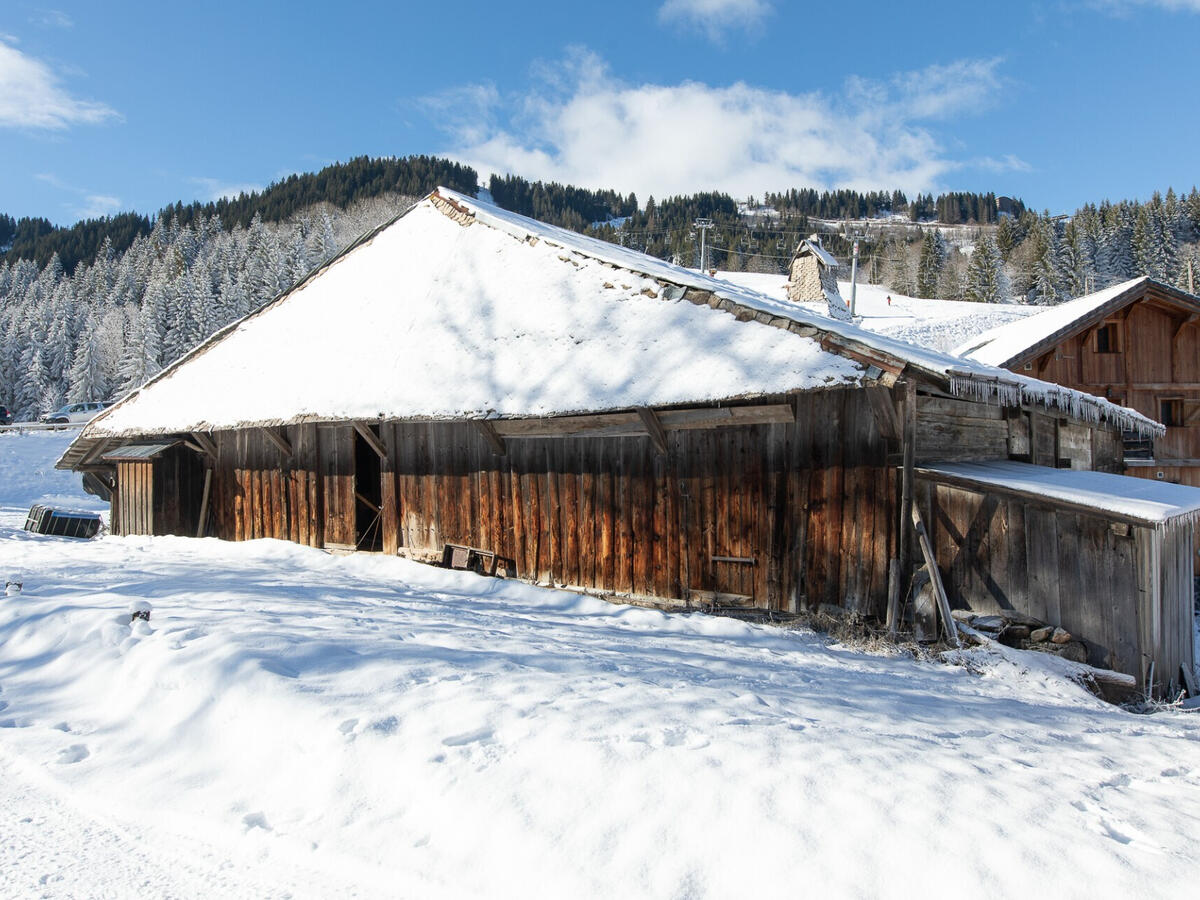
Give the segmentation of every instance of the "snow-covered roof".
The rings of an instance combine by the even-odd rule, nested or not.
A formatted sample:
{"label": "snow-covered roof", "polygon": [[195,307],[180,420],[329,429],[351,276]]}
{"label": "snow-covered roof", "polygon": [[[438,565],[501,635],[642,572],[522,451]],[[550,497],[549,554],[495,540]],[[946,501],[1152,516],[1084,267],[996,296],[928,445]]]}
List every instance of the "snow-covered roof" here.
{"label": "snow-covered roof", "polygon": [[1146,277],[1139,277],[1047,309],[1039,314],[992,329],[976,336],[954,349],[956,355],[989,365],[1006,366],[1025,361],[1055,346],[1081,329],[1098,322],[1144,294],[1148,289],[1154,289],[1176,303],[1180,303],[1200,313],[1200,300],[1175,288]]}
{"label": "snow-covered roof", "polygon": [[[1012,303],[989,303],[910,297],[888,289],[881,285],[859,282],[855,289],[855,324],[864,329],[921,346],[948,352],[992,328],[1039,313],[1044,308]],[[719,272],[718,277],[767,295],[782,298],[788,295],[788,279],[786,275],[742,272]],[[851,297],[851,284],[842,280],[839,284],[840,297],[846,302]],[[803,305],[817,313],[825,310],[826,302],[799,301]]]}
{"label": "snow-covered roof", "polygon": [[78,462],[79,450],[97,439],[315,421],[539,416],[728,400],[864,383],[884,374],[906,369],[964,395],[995,402],[1055,405],[1081,418],[1157,433],[1160,425],[1106,401],[872,333],[775,298],[622,247],[548,225],[441,188],[401,216],[371,233],[275,300],[221,331],[89,423],[62,462]]}
{"label": "snow-covered roof", "polygon": [[824,265],[832,269],[837,269],[839,264],[835,258],[827,251],[823,247],[817,238],[815,237],[802,240],[798,246],[795,256],[799,256],[803,252],[810,252]]}
{"label": "snow-covered roof", "polygon": [[944,477],[972,485],[1094,509],[1149,525],[1159,525],[1180,517],[1196,518],[1200,513],[1200,488],[1129,476],[1092,471],[1053,468],[1006,460],[983,462],[948,462],[919,466],[918,474]]}

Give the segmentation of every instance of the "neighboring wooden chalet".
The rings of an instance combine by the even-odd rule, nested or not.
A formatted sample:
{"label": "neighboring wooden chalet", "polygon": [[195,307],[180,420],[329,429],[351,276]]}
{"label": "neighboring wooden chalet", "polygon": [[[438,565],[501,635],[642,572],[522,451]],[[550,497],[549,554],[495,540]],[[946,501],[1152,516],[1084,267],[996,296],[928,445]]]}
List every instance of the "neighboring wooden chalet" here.
{"label": "neighboring wooden chalet", "polygon": [[1200,298],[1143,276],[987,332],[955,350],[957,355],[1094,394],[1135,410],[1166,425],[1166,434],[1150,442],[1133,435],[1124,461],[1130,475],[1200,487]]}
{"label": "neighboring wooden chalet", "polygon": [[[358,549],[439,560],[448,544],[473,547],[510,561],[505,567],[532,581],[688,606],[736,606],[791,613],[829,603],[874,619],[894,618],[920,555],[911,532],[914,499],[947,556],[938,563],[950,575],[961,558],[987,583],[993,562],[979,555],[965,523],[955,552],[939,512],[943,487],[959,491],[961,480],[936,468],[958,461],[1031,461],[1029,469],[1054,476],[1064,460],[1079,470],[1121,471],[1123,431],[1154,438],[1162,428],[1139,414],[1094,397],[873,334],[801,307],[441,190],[366,237],[275,300],[222,331],[88,424],[58,464],[102,477],[113,487],[113,528],[116,533],[209,535],[231,540],[273,537],[336,550]],[[1140,624],[1149,617],[1175,624],[1192,594],[1162,575],[1164,565],[1190,576],[1192,558],[1166,539],[1156,545],[1159,561],[1120,581],[1120,604],[1108,601],[1113,563],[1099,544],[1070,544],[1082,593],[1055,594],[1061,621],[1080,621],[1092,660],[1146,678],[1145,659],[1155,659],[1161,685],[1176,681],[1192,650]],[[1073,540],[1069,516],[1085,516],[1103,530],[1129,521],[1091,497],[1034,490],[1026,505],[1058,514],[1060,540]],[[1152,529],[1190,537],[1200,491],[1160,486],[1176,493]],[[1056,567],[1044,556],[1012,601],[1042,605]],[[979,482],[972,487],[989,509],[1011,496]],[[973,605],[974,582],[951,578],[954,601]],[[1143,484],[1112,475],[1117,494]],[[1078,617],[1076,607],[1091,605],[1093,619]]]}

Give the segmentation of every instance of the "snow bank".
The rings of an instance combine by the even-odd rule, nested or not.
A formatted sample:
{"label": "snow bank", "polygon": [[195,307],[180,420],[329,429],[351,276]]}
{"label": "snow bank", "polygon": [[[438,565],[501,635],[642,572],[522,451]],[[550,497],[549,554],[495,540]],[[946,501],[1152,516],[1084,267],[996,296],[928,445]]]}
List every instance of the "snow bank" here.
{"label": "snow bank", "polygon": [[[981,678],[960,668],[864,654],[797,632],[709,617],[673,615],[370,555],[339,557],[273,540],[235,544],[178,538],[28,539],[6,522],[0,524],[0,565],[22,565],[26,590],[0,602],[0,812],[8,847],[41,847],[40,854],[6,850],[4,894],[93,895],[548,897],[943,896],[969,889],[980,896],[1187,896],[1200,874],[1193,838],[1200,828],[1200,716],[1137,717],[1106,705],[1054,674],[992,665]],[[173,887],[161,881],[174,859],[186,860]],[[150,621],[129,621],[137,602],[152,606]],[[22,449],[3,464],[27,465],[38,453]],[[60,881],[38,884],[52,858]],[[64,849],[53,841],[79,832],[86,837]]]}

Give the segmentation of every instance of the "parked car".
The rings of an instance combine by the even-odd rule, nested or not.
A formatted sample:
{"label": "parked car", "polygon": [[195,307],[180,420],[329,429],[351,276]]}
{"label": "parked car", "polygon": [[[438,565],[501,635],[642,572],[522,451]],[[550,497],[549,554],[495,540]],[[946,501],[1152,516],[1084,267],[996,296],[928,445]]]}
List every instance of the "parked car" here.
{"label": "parked car", "polygon": [[111,402],[100,402],[90,401],[65,405],[56,411],[42,415],[38,420],[43,423],[52,424],[84,423],[89,421],[101,411],[111,405]]}
{"label": "parked car", "polygon": [[11,412],[7,407],[0,405],[0,425],[12,425],[14,418]]}

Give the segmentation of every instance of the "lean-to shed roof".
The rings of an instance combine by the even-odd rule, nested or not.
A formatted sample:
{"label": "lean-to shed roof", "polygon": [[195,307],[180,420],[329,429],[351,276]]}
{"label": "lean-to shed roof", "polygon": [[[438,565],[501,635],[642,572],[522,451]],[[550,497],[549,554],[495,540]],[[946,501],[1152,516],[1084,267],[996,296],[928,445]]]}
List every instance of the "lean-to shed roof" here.
{"label": "lean-to shed roof", "polygon": [[1101,472],[1052,468],[1008,460],[994,460],[982,462],[949,462],[929,464],[918,468],[918,474],[944,483],[1023,497],[1076,508],[1089,509],[1137,524],[1155,526],[1179,519],[1194,521],[1200,514],[1200,489],[1166,482]]}
{"label": "lean-to shed roof", "polygon": [[936,381],[956,394],[1007,403],[1030,402],[1060,407],[1077,416],[1155,432],[1154,422],[1105,401],[861,330],[797,306],[615,245],[544,224],[441,188],[404,214],[371,233],[274,300],[227,327],[90,422],[59,464],[76,465],[99,440],[313,421],[543,416],[729,400],[865,383],[903,371]]}

